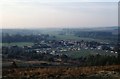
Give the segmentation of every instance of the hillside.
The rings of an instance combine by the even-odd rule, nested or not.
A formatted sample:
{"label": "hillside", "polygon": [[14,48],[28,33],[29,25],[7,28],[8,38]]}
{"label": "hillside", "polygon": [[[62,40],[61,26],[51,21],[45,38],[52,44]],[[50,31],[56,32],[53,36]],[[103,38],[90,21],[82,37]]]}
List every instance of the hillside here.
{"label": "hillside", "polygon": [[37,79],[35,78],[40,79],[120,79],[120,65],[113,65],[111,66],[101,66],[85,67],[48,67],[32,68],[17,68],[7,69],[3,69],[4,73],[3,71],[3,79],[9,79],[7,78],[11,79],[10,78],[14,79],[18,78],[16,79]]}

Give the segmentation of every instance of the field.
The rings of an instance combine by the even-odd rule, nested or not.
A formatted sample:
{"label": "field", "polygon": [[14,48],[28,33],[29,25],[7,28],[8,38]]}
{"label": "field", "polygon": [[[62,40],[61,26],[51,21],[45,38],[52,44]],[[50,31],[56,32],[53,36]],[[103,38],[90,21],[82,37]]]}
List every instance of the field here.
{"label": "field", "polygon": [[55,34],[51,34],[57,37],[55,38],[58,40],[78,40],[76,41],[82,40],[87,41],[91,41],[104,42],[112,42],[109,40],[103,40],[90,38],[79,37],[72,35],[63,35]]}
{"label": "field", "polygon": [[68,55],[69,56],[73,58],[78,58],[87,56],[92,55],[100,54],[101,55],[108,55],[111,56],[109,55],[117,56],[117,54],[113,53],[112,54],[109,50],[109,52],[105,52],[104,50],[98,50],[86,49],[88,50],[84,49],[82,49],[78,51],[74,51],[64,52],[63,53]]}
{"label": "field", "polygon": [[100,66],[84,67],[66,67],[62,66],[58,67],[47,67],[31,68],[17,68],[3,69],[3,79],[17,79],[15,78],[20,79],[120,79],[120,65],[114,65],[110,66]]}
{"label": "field", "polygon": [[31,42],[13,42],[11,43],[0,43],[0,46],[12,46],[16,45],[21,47],[26,46],[30,46],[34,44]]}

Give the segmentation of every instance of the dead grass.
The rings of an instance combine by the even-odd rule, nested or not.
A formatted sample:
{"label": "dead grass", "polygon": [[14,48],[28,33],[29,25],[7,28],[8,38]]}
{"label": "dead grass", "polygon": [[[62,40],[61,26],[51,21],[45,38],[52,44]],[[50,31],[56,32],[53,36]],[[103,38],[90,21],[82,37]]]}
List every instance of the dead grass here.
{"label": "dead grass", "polygon": [[102,75],[100,76],[104,75],[102,76],[107,75],[111,75],[112,77],[112,75],[117,77],[120,78],[120,73],[119,75],[120,71],[120,65],[113,65],[111,66],[101,66],[85,67],[50,67],[34,68],[17,68],[7,69],[3,69],[3,77],[7,76],[8,77],[34,77],[32,76],[37,77],[42,77],[44,78],[49,77],[47,78],[52,77],[67,77],[65,76],[70,77],[76,77],[83,76],[98,75]]}

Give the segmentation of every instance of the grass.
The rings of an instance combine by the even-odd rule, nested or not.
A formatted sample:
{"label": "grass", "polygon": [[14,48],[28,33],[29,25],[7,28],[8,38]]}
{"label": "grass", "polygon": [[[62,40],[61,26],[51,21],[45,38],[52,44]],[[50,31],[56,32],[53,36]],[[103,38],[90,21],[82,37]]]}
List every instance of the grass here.
{"label": "grass", "polygon": [[16,45],[21,47],[24,46],[30,46],[34,44],[31,42],[14,42],[12,43],[0,43],[0,46],[12,46]]}
{"label": "grass", "polygon": [[120,65],[113,65],[111,66],[100,66],[84,67],[62,67],[64,66],[60,67],[44,67],[40,68],[42,67],[36,68],[17,68],[3,69],[3,75],[4,79],[8,79],[5,77],[13,77],[14,79],[17,78],[23,79],[20,77],[24,77],[24,79],[31,79],[29,78],[34,79],[32,78],[37,79],[120,79]]}
{"label": "grass", "polygon": [[106,52],[103,50],[97,50],[93,49],[95,50],[87,49],[88,50],[84,49],[82,49],[78,51],[73,51],[63,52],[63,53],[68,55],[69,56],[73,58],[77,58],[84,57],[90,55],[94,55],[98,54],[103,55],[116,55],[116,54],[108,52]]}
{"label": "grass", "polygon": [[54,34],[55,37],[56,35],[56,39],[59,40],[75,40],[79,41],[80,40],[89,41],[93,41],[102,42],[106,42],[110,43],[112,41],[108,40],[103,40],[99,39],[95,38],[97,39],[89,38],[79,37],[72,35],[62,35]]}

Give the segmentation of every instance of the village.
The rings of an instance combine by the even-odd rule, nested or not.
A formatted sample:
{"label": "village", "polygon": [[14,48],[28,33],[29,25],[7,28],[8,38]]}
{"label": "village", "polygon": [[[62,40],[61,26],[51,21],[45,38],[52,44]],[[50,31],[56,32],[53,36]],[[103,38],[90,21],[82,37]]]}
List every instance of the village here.
{"label": "village", "polygon": [[[94,41],[90,42],[84,42],[83,40],[81,41],[66,41],[60,40],[62,41],[57,41],[53,40],[55,41],[50,41],[44,42],[46,41],[42,41],[39,43],[34,43],[34,45],[32,46],[27,46],[21,47],[27,52],[35,51],[37,53],[48,53],[53,55],[57,55],[61,53],[61,52],[74,51],[80,51],[82,49],[89,50],[87,49],[96,50],[103,50],[107,52],[116,53],[116,54],[119,53],[115,50],[115,46],[113,45],[108,44],[110,43],[99,43]],[[17,46],[18,45],[14,46],[8,47],[12,49],[16,48],[20,48]],[[3,50],[5,48],[3,45]]]}
{"label": "village", "polygon": [[110,45],[109,43],[99,43],[94,41],[88,42],[82,41],[84,40],[80,41],[65,41],[63,40],[57,41],[53,40],[55,41],[50,41],[44,42],[46,41],[42,41],[39,43],[34,43],[34,45],[32,46],[26,46],[22,47],[24,48],[26,52],[34,51],[39,54],[40,53],[45,53],[46,55],[46,53],[54,55],[61,55],[63,51],[64,52],[75,51],[80,51],[81,49],[90,50],[88,49],[93,50],[104,50],[104,51],[109,53],[113,53],[117,54],[118,52],[116,50],[114,45]]}

